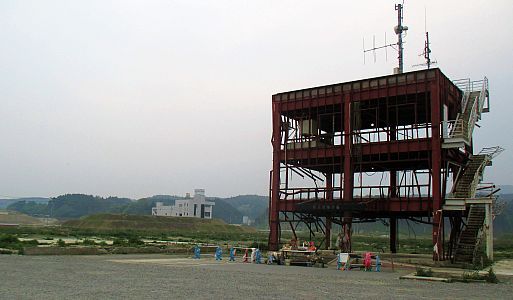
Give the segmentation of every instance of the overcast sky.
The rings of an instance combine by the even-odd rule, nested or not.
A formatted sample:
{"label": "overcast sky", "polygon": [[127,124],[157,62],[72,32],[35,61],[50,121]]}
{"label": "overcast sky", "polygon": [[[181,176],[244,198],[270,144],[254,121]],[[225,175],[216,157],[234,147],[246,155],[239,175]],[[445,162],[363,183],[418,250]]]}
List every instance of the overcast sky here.
{"label": "overcast sky", "polygon": [[[134,1],[40,1],[0,0],[0,196],[55,196],[65,193],[84,193],[105,196],[113,195],[137,198],[157,194],[183,194],[197,188],[205,188],[208,196],[228,196],[242,194],[267,194],[271,164],[271,95],[283,91],[389,74],[396,64],[395,53],[378,52],[376,64],[370,55],[363,64],[362,37],[370,47],[373,34],[381,44],[386,30],[389,42],[394,40],[393,27],[396,21],[395,1],[282,1],[200,0]],[[513,100],[511,91],[513,74],[513,6],[510,1],[418,1],[406,1],[404,22],[410,29],[406,38],[405,69],[422,62],[425,7],[434,58],[444,73],[452,79],[469,77],[476,80],[488,75],[491,87],[491,113],[485,115],[475,134],[476,147],[501,145],[508,149],[487,172],[487,180],[502,184],[513,184]]]}

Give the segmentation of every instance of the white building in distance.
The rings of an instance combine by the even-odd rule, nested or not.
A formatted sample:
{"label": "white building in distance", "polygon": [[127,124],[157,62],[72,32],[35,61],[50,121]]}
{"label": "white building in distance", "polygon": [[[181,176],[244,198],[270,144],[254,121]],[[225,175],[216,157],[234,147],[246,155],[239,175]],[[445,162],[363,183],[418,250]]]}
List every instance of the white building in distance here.
{"label": "white building in distance", "polygon": [[254,220],[250,219],[249,216],[243,216],[242,223],[242,224],[250,226],[254,223]]}
{"label": "white building in distance", "polygon": [[213,206],[216,204],[214,202],[206,201],[205,193],[205,189],[195,189],[195,193],[193,199],[187,192],[186,199],[176,200],[174,206],[166,206],[161,202],[157,202],[155,207],[152,208],[152,215],[157,216],[165,216],[188,217],[194,217],[199,218],[212,219]]}

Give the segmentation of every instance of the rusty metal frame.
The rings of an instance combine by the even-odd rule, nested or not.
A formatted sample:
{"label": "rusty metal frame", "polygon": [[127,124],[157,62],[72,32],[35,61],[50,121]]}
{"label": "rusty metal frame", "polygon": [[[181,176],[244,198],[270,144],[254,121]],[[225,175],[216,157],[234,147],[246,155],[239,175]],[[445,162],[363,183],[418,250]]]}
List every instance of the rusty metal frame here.
{"label": "rusty metal frame", "polygon": [[[433,245],[437,247],[438,258],[443,259],[452,252],[445,250],[445,236],[443,232],[444,217],[441,212],[449,176],[455,166],[463,166],[469,155],[442,148],[442,105],[449,107],[449,117],[454,118],[461,107],[462,92],[438,69],[430,69],[276,94],[272,100],[273,116],[273,167],[270,178],[269,249],[278,250],[280,243],[280,222],[291,222],[278,218],[281,212],[295,213],[299,222],[309,223],[306,216],[318,218],[321,222],[328,246],[331,223],[342,224],[387,218],[391,220],[429,217],[432,224]],[[364,172],[374,172],[388,175],[388,182],[364,185],[361,177]],[[311,181],[309,186],[292,186],[292,177]],[[396,244],[391,239],[391,248]],[[424,174],[421,178],[418,172]],[[410,176],[407,183],[406,176]]]}

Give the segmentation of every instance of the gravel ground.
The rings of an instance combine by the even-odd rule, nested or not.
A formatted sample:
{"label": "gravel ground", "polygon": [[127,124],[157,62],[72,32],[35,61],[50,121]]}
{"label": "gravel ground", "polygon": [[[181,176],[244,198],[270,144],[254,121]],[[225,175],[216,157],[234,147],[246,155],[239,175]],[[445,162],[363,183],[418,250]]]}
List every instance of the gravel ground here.
{"label": "gravel ground", "polygon": [[398,277],[411,271],[392,272],[385,270],[381,273],[356,271],[344,272],[328,268],[323,269],[315,268],[274,266],[221,262],[216,262],[210,259],[195,260],[164,255],[116,255],[94,256],[32,256],[0,255],[0,299],[143,299],[148,298],[187,299],[265,299],[269,298],[324,299],[349,298],[382,299],[513,299],[513,284],[509,283],[494,284],[474,283],[437,283],[406,280],[399,280]]}

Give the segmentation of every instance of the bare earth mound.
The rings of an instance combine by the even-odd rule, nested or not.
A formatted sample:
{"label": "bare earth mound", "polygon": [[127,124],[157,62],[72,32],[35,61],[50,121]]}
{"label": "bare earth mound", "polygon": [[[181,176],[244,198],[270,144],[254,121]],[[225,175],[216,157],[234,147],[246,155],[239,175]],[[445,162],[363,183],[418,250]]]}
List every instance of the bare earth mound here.
{"label": "bare earth mound", "polygon": [[21,213],[10,211],[0,211],[0,224],[7,224],[28,225],[43,225],[42,221],[38,219]]}
{"label": "bare earth mound", "polygon": [[242,226],[230,225],[218,219],[211,220],[194,218],[176,217],[144,216],[136,215],[99,214],[85,217],[77,220],[64,221],[63,226],[71,227],[81,229],[88,229],[101,231],[118,230],[143,231],[150,232],[170,232],[193,233],[251,233],[256,231],[252,228]]}

